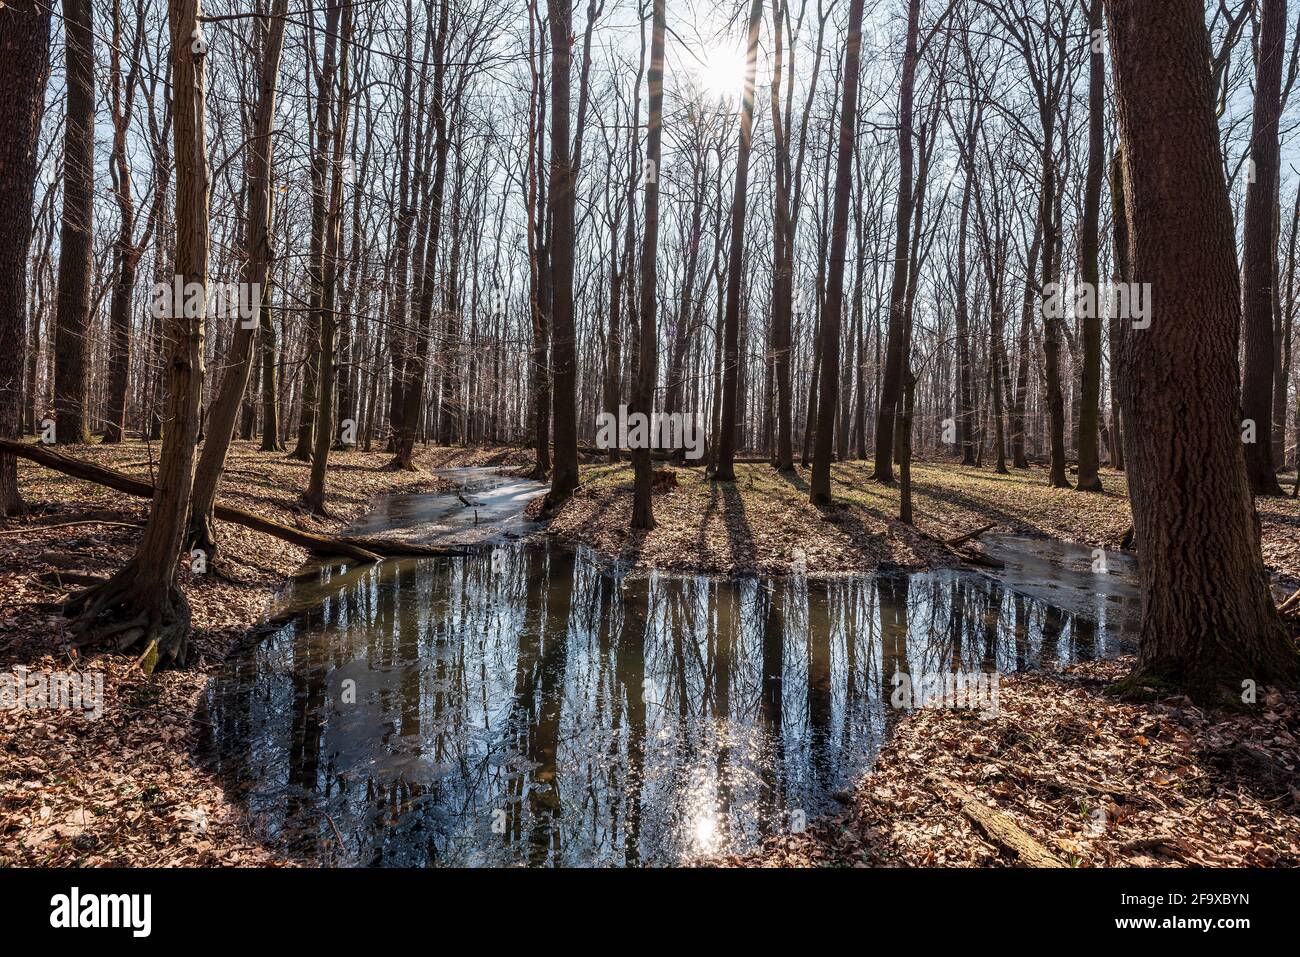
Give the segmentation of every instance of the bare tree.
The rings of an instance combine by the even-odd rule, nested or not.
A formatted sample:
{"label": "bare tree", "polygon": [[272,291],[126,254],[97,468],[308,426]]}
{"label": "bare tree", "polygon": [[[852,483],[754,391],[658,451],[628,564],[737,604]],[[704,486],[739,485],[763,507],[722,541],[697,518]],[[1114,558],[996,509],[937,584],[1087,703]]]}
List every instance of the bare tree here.
{"label": "bare tree", "polygon": [[[268,282],[272,257],[270,230],[273,198],[274,119],[288,0],[274,0],[269,16],[259,19],[257,27],[262,53],[258,79],[259,92],[247,165],[248,192],[249,196],[245,278],[259,293],[257,305],[259,326],[270,327]],[[240,317],[232,336],[226,369],[216,396],[209,409],[209,432],[197,465],[193,489],[189,536],[191,546],[204,550],[210,563],[217,559],[217,546],[211,525],[216,493],[230,445],[238,405],[246,391],[253,364],[253,331],[251,317]]]}
{"label": "bare tree", "polygon": [[734,193],[732,207],[724,324],[722,393],[720,426],[716,436],[717,460],[713,475],[715,480],[735,481],[734,461],[736,441],[737,397],[739,374],[739,329],[745,225],[750,155],[752,147],[752,140],[759,33],[762,17],[762,0],[753,0],[748,18],[746,63]]}
{"label": "bare tree", "polygon": [[190,608],[177,583],[177,559],[184,535],[192,485],[203,373],[203,342],[208,274],[209,213],[209,175],[207,166],[205,44],[200,26],[201,7],[198,0],[170,0],[168,16],[171,42],[170,69],[175,108],[173,129],[177,167],[175,269],[188,289],[192,283],[202,292],[194,309],[175,301],[165,321],[166,363],[166,399],[164,440],[150,515],[134,557],[108,581],[85,590],[68,602],[67,613],[75,619],[71,627],[82,642],[108,642],[119,650],[143,649],[141,657],[148,670],[158,663],[185,662],[189,640]]}
{"label": "bare tree", "polygon": [[1287,24],[1287,0],[1260,0],[1261,16],[1250,155],[1254,175],[1247,178],[1243,229],[1242,282],[1242,318],[1245,346],[1242,392],[1243,429],[1247,475],[1253,493],[1263,495],[1283,495],[1276,477],[1272,448],[1272,411],[1275,356],[1274,321],[1277,285],[1275,211],[1280,161],[1279,130],[1282,76]]}
{"label": "bare tree", "polygon": [[[659,174],[662,135],[664,56],[666,25],[666,0],[653,0],[653,19],[648,81],[648,113],[646,171],[644,186],[644,227],[641,260],[638,356],[634,403],[634,410],[650,417],[654,408],[654,393],[657,374],[657,274],[656,265],[659,229]],[[635,476],[631,528],[651,530],[655,526],[652,501],[652,468],[649,448],[644,444],[631,450]]]}
{"label": "bare tree", "polygon": [[844,65],[843,92],[837,147],[838,155],[836,169],[825,303],[821,325],[822,347],[822,372],[810,494],[812,504],[828,504],[831,499],[830,472],[840,384],[840,329],[843,304],[844,270],[847,245],[848,220],[857,115],[863,0],[850,0]]}

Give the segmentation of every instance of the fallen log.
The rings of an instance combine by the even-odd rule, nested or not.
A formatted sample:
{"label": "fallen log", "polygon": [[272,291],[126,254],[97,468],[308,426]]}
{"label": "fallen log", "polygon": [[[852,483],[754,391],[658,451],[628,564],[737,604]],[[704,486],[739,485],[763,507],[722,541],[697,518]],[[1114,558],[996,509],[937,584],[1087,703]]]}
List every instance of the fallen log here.
{"label": "fallen log", "polygon": [[955,547],[963,544],[997,527],[997,523],[991,523],[967,533],[943,542],[947,547]]}
{"label": "fallen log", "polygon": [[938,789],[951,801],[957,804],[962,815],[967,818],[984,837],[1002,850],[1012,853],[1019,863],[1029,867],[1046,868],[1063,868],[1065,864],[1020,827],[1011,817],[973,798],[950,781],[936,776],[930,779],[938,784]]}
{"label": "fallen log", "polygon": [[1009,816],[977,801],[968,798],[962,799],[961,811],[987,839],[1001,848],[1014,854],[1020,863],[1030,867],[1043,868],[1060,868],[1066,866],[1017,825]]}
{"label": "fallen log", "polygon": [[461,546],[431,545],[381,537],[353,536],[340,536],[336,540],[360,547],[376,553],[383,557],[465,557],[473,553],[471,549]]}
{"label": "fallen log", "polygon": [[[251,512],[219,502],[214,507],[215,517],[289,542],[317,555],[345,557],[368,562],[380,561],[385,557],[455,555],[460,551],[443,547],[418,545],[395,540],[324,535],[284,525]],[[154,485],[116,470],[59,453],[43,446],[0,438],[0,450],[34,462],[52,470],[142,498],[153,498]]]}

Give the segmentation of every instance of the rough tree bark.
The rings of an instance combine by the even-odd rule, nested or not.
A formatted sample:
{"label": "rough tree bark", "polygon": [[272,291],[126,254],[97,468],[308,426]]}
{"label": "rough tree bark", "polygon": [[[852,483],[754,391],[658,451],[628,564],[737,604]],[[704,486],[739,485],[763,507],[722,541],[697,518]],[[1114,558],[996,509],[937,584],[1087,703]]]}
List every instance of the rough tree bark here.
{"label": "rough tree bark", "polygon": [[54,402],[56,418],[56,441],[61,444],[83,444],[90,441],[87,401],[88,369],[86,358],[93,266],[94,91],[94,60],[91,0],[63,0],[67,94],[64,136],[64,194],[60,247],[58,294],[56,321]]}
{"label": "rough tree bark", "polygon": [[1107,0],[1106,9],[1122,155],[1132,280],[1151,283],[1152,325],[1140,331],[1122,323],[1120,388],[1132,509],[1141,565],[1142,619],[1138,660],[1129,686],[1157,683],[1184,688],[1200,701],[1226,697],[1241,702],[1245,683],[1295,682],[1300,660],[1270,600],[1240,435],[1238,361],[1240,306],[1232,214],[1225,183],[1211,87],[1209,41],[1199,0],[1172,0],[1156,5],[1137,0]]}
{"label": "rough tree bark", "polygon": [[[51,9],[35,0],[19,0],[0,8],[0,438],[19,438],[22,433],[23,401],[26,346],[27,259],[32,230],[32,208],[37,168],[37,150],[49,64]],[[16,461],[12,455],[0,455],[0,515],[16,515],[24,509],[17,484]]]}

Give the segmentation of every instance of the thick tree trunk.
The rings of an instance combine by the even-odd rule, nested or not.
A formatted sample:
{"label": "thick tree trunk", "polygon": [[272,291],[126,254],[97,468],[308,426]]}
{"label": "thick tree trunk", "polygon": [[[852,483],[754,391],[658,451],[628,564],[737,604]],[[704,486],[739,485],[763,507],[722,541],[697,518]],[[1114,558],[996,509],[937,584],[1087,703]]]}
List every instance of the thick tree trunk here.
{"label": "thick tree trunk", "polygon": [[1223,697],[1240,702],[1249,683],[1294,682],[1300,663],[1270,599],[1240,437],[1237,355],[1240,311],[1232,213],[1225,184],[1210,78],[1210,53],[1203,6],[1196,0],[1170,0],[1157,6],[1137,0],[1107,0],[1108,29],[1123,157],[1129,246],[1134,282],[1151,282],[1152,326],[1141,330],[1122,325],[1120,394],[1123,409],[1130,495],[1141,566],[1142,614],[1140,649],[1132,684],[1173,684],[1203,701]]}
{"label": "thick tree trunk", "polygon": [[[18,0],[0,8],[0,438],[18,439],[22,432],[26,348],[27,259],[32,230],[32,207],[37,168],[37,151],[49,64],[51,9],[35,0]],[[18,515],[23,508],[17,482],[16,461],[12,455],[0,454],[0,515]]]}

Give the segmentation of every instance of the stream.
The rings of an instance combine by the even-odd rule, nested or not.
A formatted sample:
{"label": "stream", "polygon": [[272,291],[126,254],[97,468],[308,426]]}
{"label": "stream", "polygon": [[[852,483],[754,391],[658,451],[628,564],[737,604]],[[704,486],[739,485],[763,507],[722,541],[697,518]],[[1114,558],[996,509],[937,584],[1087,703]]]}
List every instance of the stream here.
{"label": "stream", "polygon": [[1135,562],[1119,552],[1106,554],[1107,573],[1096,573],[1092,549],[1018,536],[985,536],[981,541],[1006,568],[983,573],[954,569],[830,578],[737,579],[624,570],[544,540],[520,513],[546,486],[481,468],[440,472],[460,484],[461,492],[387,497],[350,530],[371,535],[397,531],[416,541],[472,545],[466,557],[391,560],[367,566],[308,565],[277,600],[273,613],[284,623],[230,657],[205,696],[206,759],[248,811],[263,839],[318,864],[344,866],[658,866],[747,849],[830,811],[872,761],[904,710],[891,703],[895,675],[1005,674],[1132,651],[1139,616]]}

